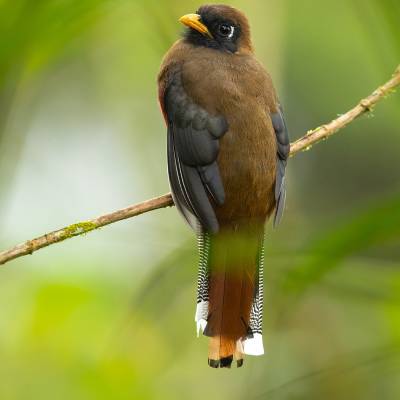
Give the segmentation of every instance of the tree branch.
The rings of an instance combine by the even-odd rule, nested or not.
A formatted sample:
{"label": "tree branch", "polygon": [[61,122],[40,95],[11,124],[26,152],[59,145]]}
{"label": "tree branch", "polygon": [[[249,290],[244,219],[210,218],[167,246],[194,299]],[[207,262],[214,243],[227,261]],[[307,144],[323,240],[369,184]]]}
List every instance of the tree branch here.
{"label": "tree branch", "polygon": [[303,150],[307,150],[314,144],[329,137],[346,126],[358,117],[367,112],[371,112],[376,104],[381,100],[385,98],[392,93],[394,93],[396,88],[400,85],[400,64],[396,70],[391,79],[381,86],[376,89],[372,94],[362,100],[352,109],[333,120],[329,123],[310,131],[305,135],[291,144],[291,156]]}
{"label": "tree branch", "polygon": [[[4,264],[17,258],[28,255],[43,248],[76,236],[82,235],[91,231],[116,222],[143,214],[154,210],[174,206],[172,197],[170,193],[105,215],[94,219],[74,224],[25,242],[10,249],[0,253],[0,265]],[[391,79],[383,85],[378,88],[369,96],[362,100],[353,108],[344,114],[328,123],[309,132],[304,136],[292,143],[290,154],[292,156],[301,151],[307,150],[314,144],[329,137],[350,123],[355,119],[363,114],[371,111],[378,102],[393,92],[400,84],[400,64]]]}

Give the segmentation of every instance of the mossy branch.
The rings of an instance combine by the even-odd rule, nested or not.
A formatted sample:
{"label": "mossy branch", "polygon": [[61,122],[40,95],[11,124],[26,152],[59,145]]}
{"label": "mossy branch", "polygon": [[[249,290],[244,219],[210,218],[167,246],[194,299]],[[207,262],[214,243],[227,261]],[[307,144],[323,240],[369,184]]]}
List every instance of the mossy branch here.
{"label": "mossy branch", "polygon": [[[161,208],[174,206],[171,194],[170,193],[99,217],[94,219],[70,225],[61,229],[27,241],[8,250],[0,252],[0,265],[4,264],[20,257],[28,255],[43,248],[76,236],[80,236],[94,230],[110,224]],[[331,136],[346,126],[358,117],[371,111],[377,103],[395,91],[400,84],[400,64],[391,79],[377,89],[370,95],[359,102],[355,107],[328,123],[308,132],[302,137],[291,144],[291,150],[290,155],[292,156],[301,151],[308,150],[316,143]]]}

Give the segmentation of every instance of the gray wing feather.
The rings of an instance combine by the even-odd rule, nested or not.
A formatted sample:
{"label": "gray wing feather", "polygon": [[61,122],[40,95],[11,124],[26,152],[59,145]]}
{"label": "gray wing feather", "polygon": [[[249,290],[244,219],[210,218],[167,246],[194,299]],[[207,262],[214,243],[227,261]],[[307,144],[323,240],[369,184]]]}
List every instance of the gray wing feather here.
{"label": "gray wing feather", "polygon": [[196,230],[198,221],[206,231],[213,233],[219,231],[219,226],[210,197],[219,205],[223,204],[225,199],[225,193],[218,165],[216,161],[219,153],[219,139],[228,131],[228,126],[224,117],[211,115],[191,100],[183,88],[180,74],[176,73],[171,80],[165,92],[164,99],[165,108],[168,119],[168,166],[170,183],[175,202],[179,210],[192,227]]}
{"label": "gray wing feather", "polygon": [[276,227],[280,222],[284,211],[286,198],[286,191],[285,176],[287,161],[290,151],[290,143],[288,131],[285,122],[282,109],[280,106],[279,109],[276,113],[272,113],[271,116],[273,127],[275,131],[277,143],[277,166],[276,173],[275,192],[276,208],[274,220],[274,226]]}
{"label": "gray wing feather", "polygon": [[173,137],[172,133],[168,132],[167,147],[168,172],[171,189],[172,194],[174,202],[178,210],[188,223],[194,230],[197,230],[198,224],[198,220],[195,214],[191,205],[188,197],[187,192],[183,184],[182,172],[178,161],[176,155],[174,148],[174,144]]}

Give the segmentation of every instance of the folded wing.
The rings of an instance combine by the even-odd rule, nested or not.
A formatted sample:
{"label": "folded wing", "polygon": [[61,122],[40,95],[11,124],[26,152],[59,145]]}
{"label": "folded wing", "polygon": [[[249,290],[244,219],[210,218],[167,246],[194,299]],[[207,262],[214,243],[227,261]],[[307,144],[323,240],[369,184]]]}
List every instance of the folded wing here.
{"label": "folded wing", "polygon": [[219,226],[212,203],[222,205],[225,200],[225,193],[217,161],[219,150],[219,139],[228,131],[228,124],[223,116],[213,116],[192,101],[189,95],[185,92],[180,75],[177,71],[171,78],[160,96],[160,100],[168,125],[168,169],[172,193],[177,207],[192,227],[196,229],[199,222],[204,231],[215,233],[219,230]]}
{"label": "folded wing", "polygon": [[279,109],[276,113],[272,113],[271,116],[272,123],[275,131],[277,143],[277,165],[275,189],[276,208],[274,220],[274,226],[278,225],[282,217],[285,205],[286,195],[285,173],[286,169],[287,161],[290,151],[290,144],[288,131],[285,122],[282,109],[280,106]]}

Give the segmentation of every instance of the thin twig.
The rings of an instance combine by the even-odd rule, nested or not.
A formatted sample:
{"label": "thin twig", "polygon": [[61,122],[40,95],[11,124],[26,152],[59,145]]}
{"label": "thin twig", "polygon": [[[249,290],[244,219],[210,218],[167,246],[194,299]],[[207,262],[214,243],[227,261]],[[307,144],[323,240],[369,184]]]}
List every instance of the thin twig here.
{"label": "thin twig", "polygon": [[383,85],[378,88],[369,96],[362,100],[352,109],[333,120],[329,123],[310,131],[305,135],[291,144],[291,156],[303,150],[307,150],[314,144],[329,137],[334,134],[339,130],[345,127],[355,119],[364,113],[372,111],[374,107],[378,102],[392,93],[400,84],[400,64],[391,79]]}
{"label": "thin twig", "polygon": [[[171,193],[104,215],[94,219],[74,224],[25,242],[10,249],[0,253],[0,265],[4,264],[17,258],[31,254],[36,251],[51,245],[73,237],[85,234],[91,231],[116,222],[143,214],[154,210],[174,206]],[[314,144],[332,135],[350,123],[355,119],[363,114],[371,111],[378,102],[393,92],[400,84],[400,64],[391,79],[377,89],[369,96],[359,102],[355,107],[344,114],[333,120],[329,123],[310,131],[304,136],[292,143],[290,155],[292,156],[301,151],[307,150]]]}

